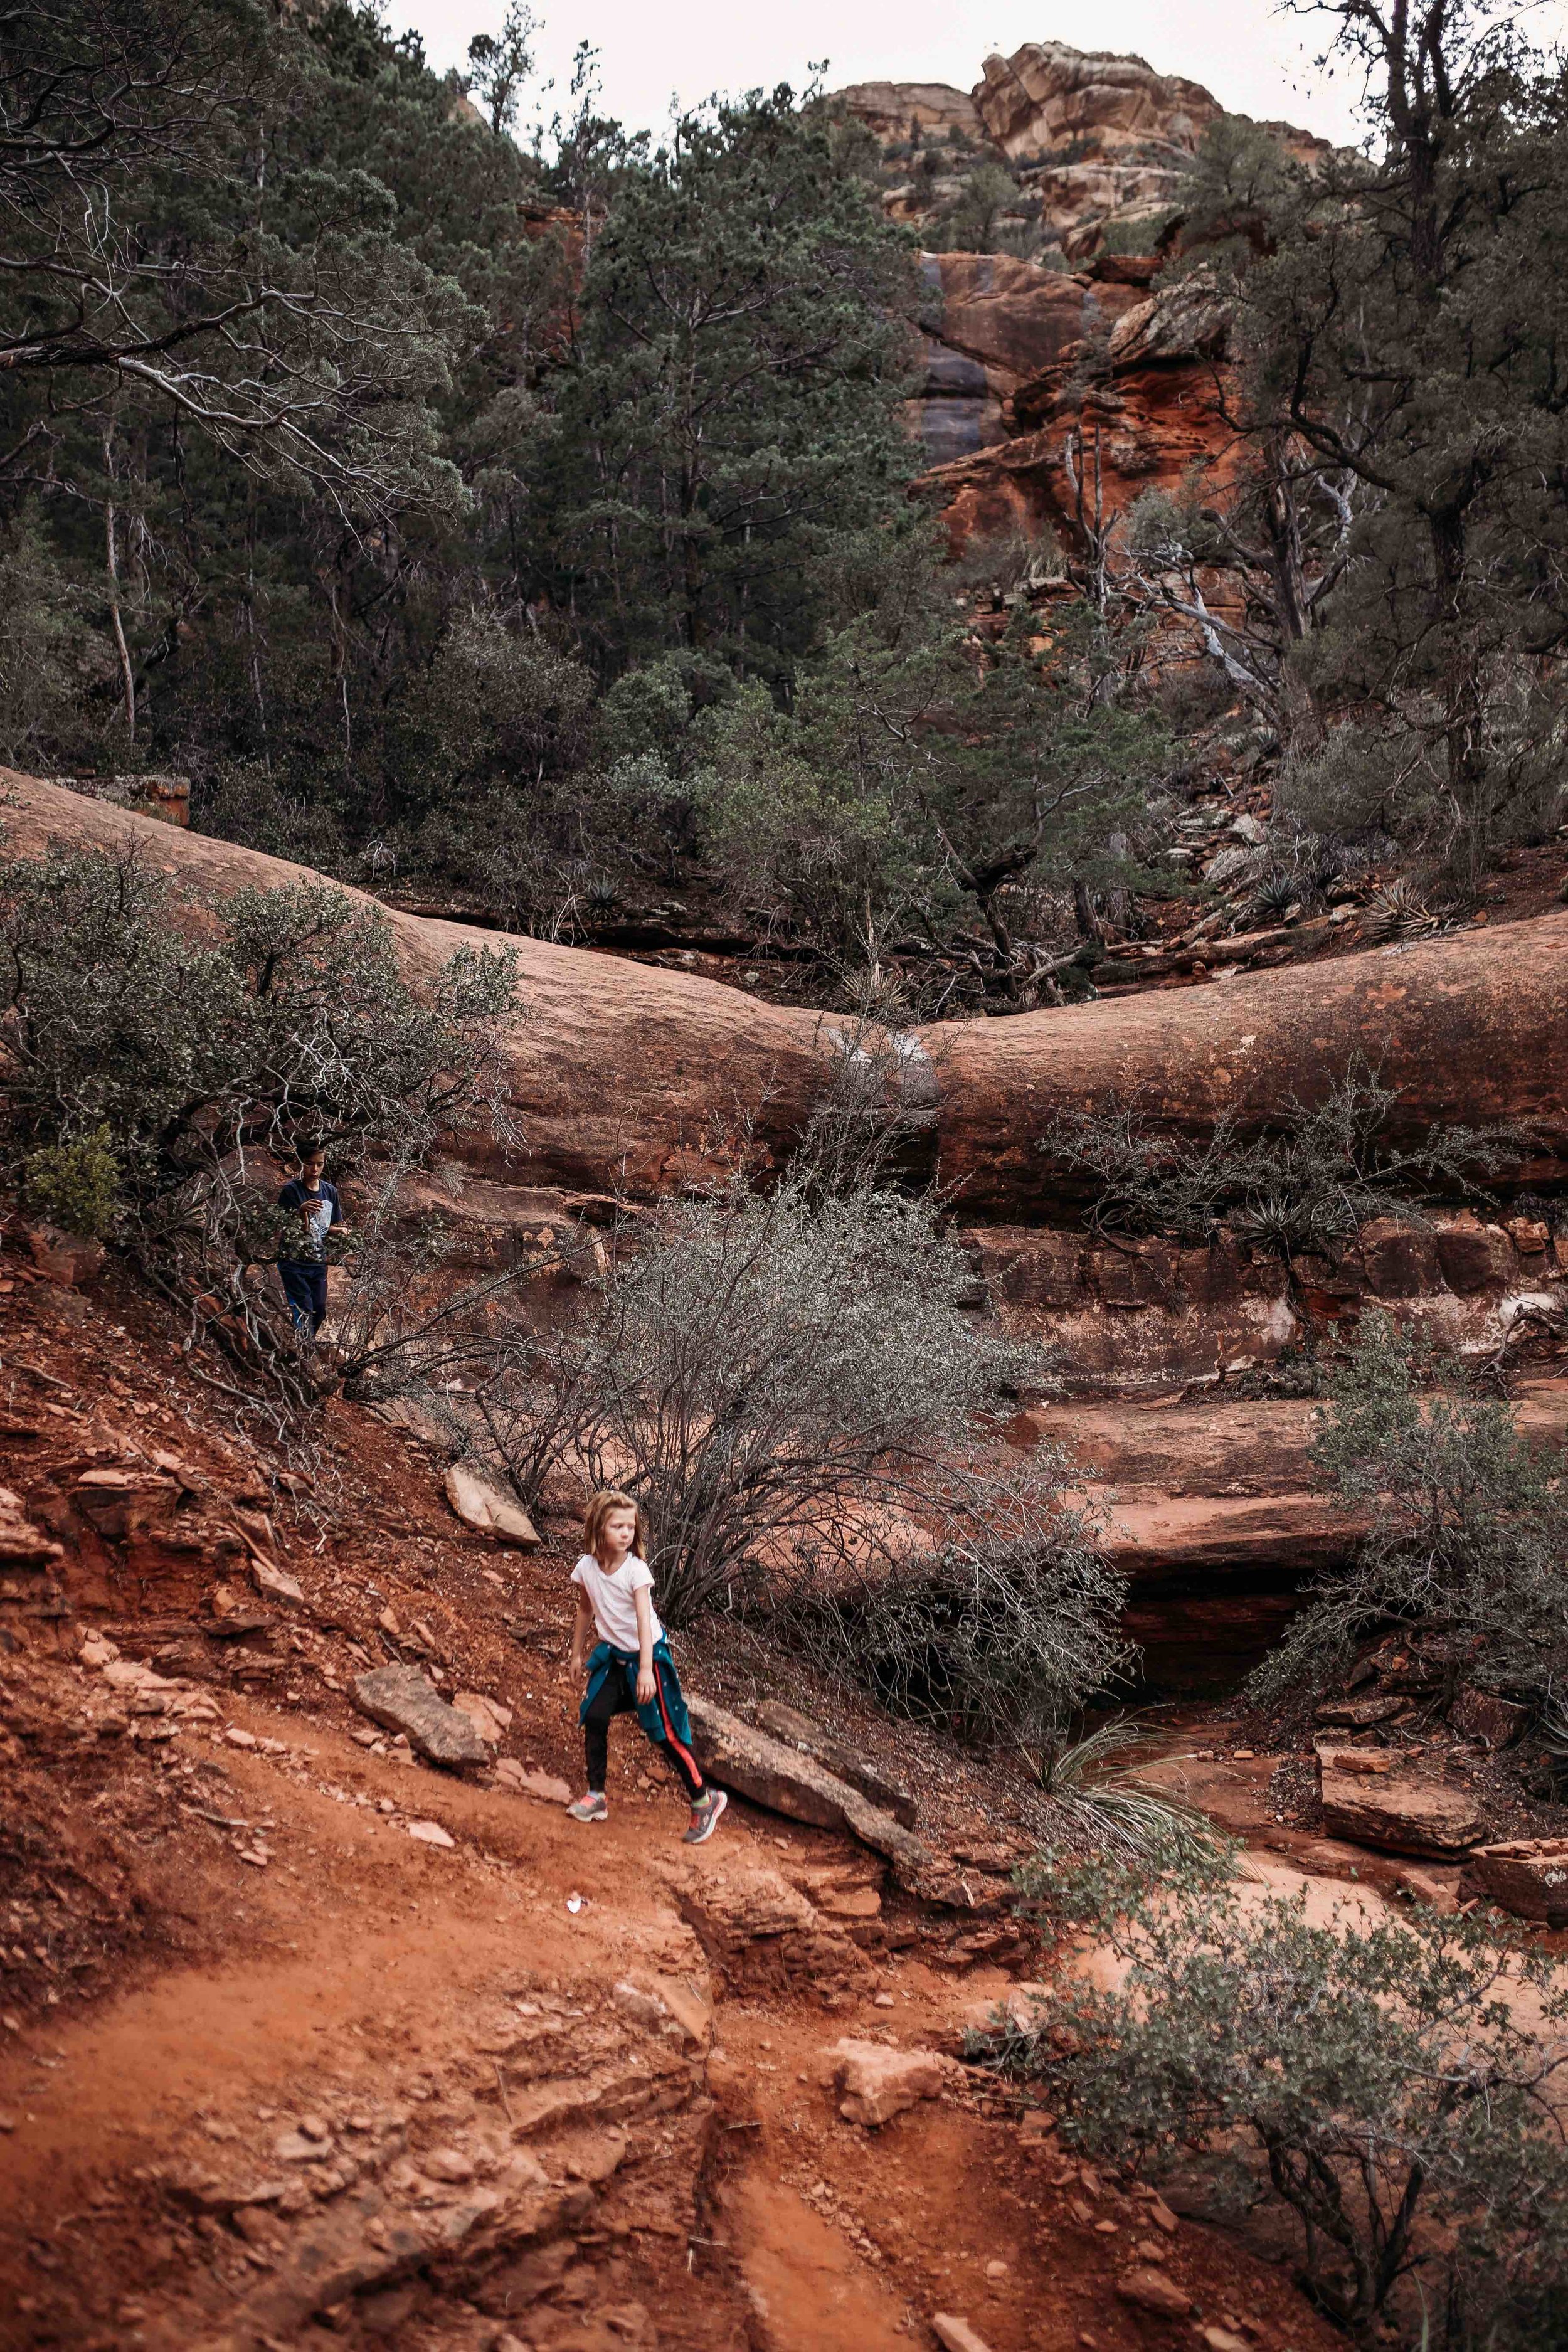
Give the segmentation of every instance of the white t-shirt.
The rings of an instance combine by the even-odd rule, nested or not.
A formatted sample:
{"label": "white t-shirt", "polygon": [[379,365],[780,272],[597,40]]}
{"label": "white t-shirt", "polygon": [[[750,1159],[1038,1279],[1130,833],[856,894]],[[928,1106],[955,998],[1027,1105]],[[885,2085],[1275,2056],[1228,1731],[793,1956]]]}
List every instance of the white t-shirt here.
{"label": "white t-shirt", "polygon": [[[645,1560],[631,1552],[613,1573],[607,1573],[594,1555],[581,1555],[572,1573],[572,1580],[583,1589],[590,1601],[599,1638],[624,1651],[637,1653],[641,1646],[634,1595],[639,1591],[652,1591],[653,1576]],[[662,1638],[664,1628],[650,1601],[653,1643]]]}

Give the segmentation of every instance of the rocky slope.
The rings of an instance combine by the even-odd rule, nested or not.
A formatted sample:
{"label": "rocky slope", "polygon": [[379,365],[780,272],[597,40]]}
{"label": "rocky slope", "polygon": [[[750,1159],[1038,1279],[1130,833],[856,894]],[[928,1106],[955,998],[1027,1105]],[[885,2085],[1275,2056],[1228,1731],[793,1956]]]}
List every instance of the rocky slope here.
{"label": "rocky slope", "polygon": [[[1521,1181],[1560,1183],[1568,1157],[1568,1063],[1554,1043],[1568,949],[1568,914],[1558,913],[1359,954],[1328,952],[1348,927],[1325,928],[1305,960],[1221,979],[1204,969],[1090,1004],[929,1028],[900,1042],[893,1059],[923,1166],[949,1187],[976,1276],[975,1306],[1064,1368],[1072,1393],[1180,1407],[1164,1422],[1177,1459],[1198,1415],[1219,1414],[1207,1479],[1120,1469],[1113,1452],[1095,1465],[1114,1491],[1131,1480],[1122,1546],[1136,1570],[1138,1630],[1159,1688],[1233,1682],[1289,1606],[1302,1570],[1342,1556],[1352,1536],[1298,1470],[1271,1483],[1252,1460],[1256,1411],[1229,1399],[1322,1331],[1379,1306],[1473,1353],[1549,1370],[1568,1325],[1568,1244],[1531,1210],[1447,1213],[1420,1232],[1385,1219],[1333,1263],[1303,1257],[1289,1279],[1278,1258],[1223,1240],[1203,1248],[1093,1235],[1040,1142],[1054,1116],[1121,1096],[1176,1133],[1203,1135],[1225,1109],[1264,1122],[1316,1092],[1358,1052],[1400,1091],[1407,1128],[1522,1118],[1534,1129],[1537,1152]],[[519,1137],[501,1155],[487,1141],[408,1189],[408,1220],[438,1211],[453,1237],[444,1279],[466,1280],[527,1264],[542,1247],[591,1252],[619,1202],[642,1202],[730,1166],[740,1138],[782,1160],[834,1071],[838,1024],[687,973],[517,938],[521,1003],[508,1047]],[[126,846],[166,870],[186,906],[299,870],[35,780],[13,776],[7,831],[14,853],[58,840]],[[418,981],[466,940],[494,946],[496,935],[398,913],[393,929],[408,974]],[[531,1286],[530,1308],[546,1321],[571,1313],[577,1272],[567,1264]],[[1231,1631],[1205,1661],[1205,1644],[1223,1621]],[[1047,1415],[1032,1435],[1065,1433]]]}
{"label": "rocky slope", "polygon": [[[951,1858],[950,1898],[911,1896],[874,1851],[736,1796],[719,1839],[694,1855],[678,1843],[684,1811],[629,1738],[612,1742],[611,1822],[582,1832],[561,1811],[559,1774],[574,1768],[573,1693],[560,1672],[573,1526],[551,1521],[532,1555],[468,1530],[445,1506],[437,1460],[358,1407],[333,1405],[308,1449],[253,1442],[194,1374],[158,1312],[110,1272],[83,1292],[41,1276],[14,1227],[0,1237],[0,1350],[7,1370],[0,1621],[0,2342],[11,2352],[894,2352],[913,2338],[1008,2352],[1158,2346],[1165,2323],[1135,2282],[1152,2264],[1168,2310],[1245,2335],[1254,2352],[1326,2352],[1331,2338],[1281,2274],[1208,2226],[1072,2162],[1043,2123],[953,2061],[963,2036],[1041,1965],[1005,1912],[1005,1873],[1028,1839],[1018,1787],[987,1781],[937,1742],[878,1755],[882,1772],[915,1779],[918,1837]],[[488,1726],[471,1764],[440,1769],[355,1699],[374,1662],[397,1661],[425,1690],[424,1710]],[[735,1660],[688,1658],[700,1688]]]}

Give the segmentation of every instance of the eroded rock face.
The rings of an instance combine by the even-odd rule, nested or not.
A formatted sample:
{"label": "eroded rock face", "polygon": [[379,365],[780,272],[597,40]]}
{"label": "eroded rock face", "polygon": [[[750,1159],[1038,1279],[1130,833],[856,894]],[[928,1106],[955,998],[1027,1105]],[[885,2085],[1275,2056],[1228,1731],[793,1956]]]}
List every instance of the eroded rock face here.
{"label": "eroded rock face", "polygon": [[1018,393],[1064,365],[1089,337],[1109,333],[1145,301],[1141,286],[1088,273],[1069,274],[1006,254],[923,253],[920,260],[923,379],[913,405],[913,421],[931,467],[941,467],[1011,443],[1019,429],[1014,404]]}
{"label": "eroded rock face", "polygon": [[[973,539],[1049,529],[1068,544],[1081,541],[1080,490],[1086,515],[1093,510],[1098,467],[1099,500],[1106,517],[1119,516],[1148,490],[1177,494],[1192,467],[1201,466],[1211,489],[1224,488],[1238,456],[1237,437],[1224,419],[1227,311],[1201,275],[1149,293],[1112,278],[1102,261],[1092,277],[1064,277],[1054,304],[1018,301],[1044,343],[1047,318],[1067,341],[997,401],[994,423],[966,448],[938,456],[957,436],[943,423],[943,394],[930,374],[919,414],[928,450],[938,460],[913,488],[941,509],[955,552]],[[984,257],[942,257],[944,279],[962,280],[952,263]],[[1068,337],[1075,306],[1081,324],[1078,338]],[[1093,339],[1110,328],[1101,352]]]}
{"label": "eroded rock face", "polygon": [[[1183,172],[1223,108],[1211,91],[1184,76],[1161,73],[1138,56],[1081,50],[1061,42],[1028,42],[1007,57],[989,56],[971,93],[942,84],[874,82],[851,86],[837,95],[876,139],[891,168],[883,201],[891,216],[919,222],[940,205],[945,181],[981,162],[1002,162],[1014,173],[1032,215],[1072,259],[1098,251],[1108,223],[1148,222],[1151,239],[1181,195]],[[1286,124],[1268,124],[1290,152],[1304,161],[1326,152],[1328,143]],[[926,173],[897,180],[898,161],[918,148],[927,161]]]}
{"label": "eroded rock face", "polygon": [[1203,129],[1223,111],[1206,88],[1182,77],[1157,74],[1138,56],[1080,51],[1065,44],[1029,42],[1005,58],[994,54],[986,58],[973,98],[975,110],[997,146],[1013,160],[1027,161],[1071,143],[1110,156],[1163,144],[1175,158],[1194,152]]}
{"label": "eroded rock face", "polygon": [[[1176,491],[1189,467],[1201,463],[1211,488],[1222,488],[1235,459],[1237,437],[1224,417],[1223,373],[1228,320],[1202,273],[1154,290],[1150,283],[1180,235],[1186,172],[1222,106],[1205,88],[1180,75],[1158,73],[1143,58],[1031,41],[1007,58],[990,56],[971,96],[944,85],[861,84],[839,94],[883,151],[885,210],[943,245],[977,168],[1008,172],[1017,198],[993,221],[1003,251],[924,253],[923,381],[910,416],[930,464],[917,491],[941,508],[955,553],[976,539],[1083,538],[1068,460],[1097,467],[1101,508],[1114,517],[1147,488]],[[1330,154],[1329,143],[1284,123],[1264,125],[1297,160],[1311,163]],[[1133,255],[1104,250],[1112,228],[1118,244],[1139,243]]]}
{"label": "eroded rock face", "polygon": [[947,84],[874,81],[849,86],[837,95],[851,113],[860,120],[884,146],[909,142],[920,133],[933,130],[950,134],[955,131],[978,145],[987,135],[972,96]]}
{"label": "eroded rock face", "polygon": [[776,1871],[724,1859],[711,1867],[689,1869],[676,1875],[673,1890],[681,1916],[695,1933],[721,1987],[732,1994],[779,1986],[815,1990],[826,1998],[865,1980],[868,1965],[860,1948]]}

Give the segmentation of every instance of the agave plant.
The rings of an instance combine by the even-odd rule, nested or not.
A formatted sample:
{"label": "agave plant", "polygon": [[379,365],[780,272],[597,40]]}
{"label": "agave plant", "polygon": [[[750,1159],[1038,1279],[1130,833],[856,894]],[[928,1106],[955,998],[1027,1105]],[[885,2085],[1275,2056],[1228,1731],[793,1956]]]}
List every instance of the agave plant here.
{"label": "agave plant", "polygon": [[1231,1223],[1236,1237],[1289,1259],[1299,1255],[1333,1255],[1354,1237],[1360,1221],[1349,1195],[1331,1186],[1315,1186],[1301,1192],[1280,1188],[1261,1192],[1235,1211]]}
{"label": "agave plant", "polygon": [[1548,1772],[1559,1787],[1568,1783],[1568,1699],[1559,1693],[1551,1692],[1542,1708],[1537,1728]]}

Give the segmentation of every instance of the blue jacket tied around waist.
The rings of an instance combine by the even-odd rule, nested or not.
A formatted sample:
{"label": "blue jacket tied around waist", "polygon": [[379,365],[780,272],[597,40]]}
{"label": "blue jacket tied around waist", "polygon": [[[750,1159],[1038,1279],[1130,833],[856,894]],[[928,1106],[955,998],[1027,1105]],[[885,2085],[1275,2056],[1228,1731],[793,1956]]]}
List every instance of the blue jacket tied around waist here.
{"label": "blue jacket tied around waist", "polygon": [[673,1738],[682,1748],[690,1748],[691,1733],[688,1711],[668,1643],[662,1635],[651,1650],[656,1677],[656,1696],[646,1704],[637,1704],[635,1695],[640,1660],[638,1653],[621,1650],[602,1641],[591,1653],[587,1662],[588,1684],[580,1709],[580,1721],[584,1720],[608,1677],[618,1673],[624,1679],[627,1700],[634,1706],[641,1726],[650,1738],[662,1743]]}

